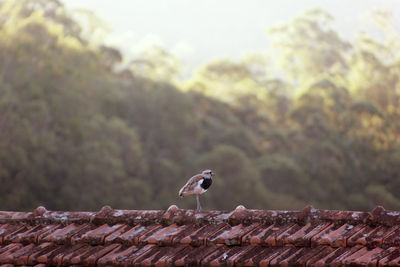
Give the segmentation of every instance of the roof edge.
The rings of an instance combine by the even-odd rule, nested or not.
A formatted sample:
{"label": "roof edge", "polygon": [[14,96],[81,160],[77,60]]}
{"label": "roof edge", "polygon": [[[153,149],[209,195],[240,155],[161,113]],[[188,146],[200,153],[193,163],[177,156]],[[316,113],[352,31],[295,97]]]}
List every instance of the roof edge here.
{"label": "roof edge", "polygon": [[180,225],[188,223],[204,224],[209,223],[218,223],[225,222],[232,225],[258,223],[266,223],[270,224],[275,223],[281,224],[289,222],[295,222],[301,224],[305,224],[311,222],[327,222],[357,224],[361,223],[377,225],[393,225],[400,224],[400,212],[395,211],[385,210],[382,206],[378,206],[370,212],[354,211],[324,210],[316,209],[311,206],[307,206],[302,210],[298,211],[276,210],[264,210],[248,209],[241,205],[232,211],[220,211],[216,210],[202,211],[179,209],[176,205],[172,205],[166,210],[129,210],[113,209],[109,206],[105,206],[99,212],[49,211],[41,206],[30,212],[0,211],[0,223],[9,223],[11,224],[23,222],[31,224],[43,223],[44,224],[50,224],[55,223],[66,224],[77,223],[75,224],[92,223],[100,225],[105,224],[113,225],[121,223],[134,225],[141,224],[147,225],[156,223],[167,224],[176,224]]}

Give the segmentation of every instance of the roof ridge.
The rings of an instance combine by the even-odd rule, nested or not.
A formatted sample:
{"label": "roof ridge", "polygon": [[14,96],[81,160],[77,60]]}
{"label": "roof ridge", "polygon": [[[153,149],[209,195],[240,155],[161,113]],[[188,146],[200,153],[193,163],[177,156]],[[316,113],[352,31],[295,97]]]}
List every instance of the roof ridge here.
{"label": "roof ridge", "polygon": [[202,211],[179,209],[176,205],[172,205],[166,210],[129,210],[113,209],[109,206],[104,206],[99,212],[75,211],[50,211],[41,205],[31,212],[0,211],[0,223],[15,223],[24,222],[32,224],[40,223],[47,224],[55,223],[66,224],[74,223],[79,224],[90,222],[98,225],[105,224],[113,225],[118,223],[122,223],[134,225],[139,224],[147,225],[156,223],[167,224],[176,224],[181,225],[187,223],[193,223],[200,224],[225,222],[232,225],[243,224],[249,224],[257,222],[262,223],[279,223],[296,222],[300,224],[305,224],[311,222],[327,222],[357,224],[361,223],[375,225],[395,225],[400,224],[400,212],[396,211],[386,210],[381,206],[378,206],[370,212],[352,211],[328,210],[316,209],[311,206],[307,206],[302,210],[297,211],[279,210],[264,210],[248,209],[241,205],[230,211],[220,211],[216,210]]}

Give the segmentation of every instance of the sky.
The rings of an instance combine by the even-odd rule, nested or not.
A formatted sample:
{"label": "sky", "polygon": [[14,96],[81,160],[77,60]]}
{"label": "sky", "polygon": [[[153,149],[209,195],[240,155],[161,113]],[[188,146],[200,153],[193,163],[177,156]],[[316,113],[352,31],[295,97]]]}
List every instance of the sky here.
{"label": "sky", "polygon": [[70,8],[88,9],[92,11],[109,25],[111,31],[104,41],[108,44],[119,47],[127,56],[133,55],[148,46],[154,44],[162,46],[182,60],[188,72],[213,59],[227,57],[235,59],[248,52],[266,50],[269,45],[268,37],[266,33],[266,28],[287,22],[307,10],[314,8],[322,8],[334,17],[333,28],[343,37],[350,40],[355,38],[357,32],[361,30],[368,31],[371,25],[367,23],[366,16],[372,9],[385,9],[391,11],[397,25],[400,25],[400,2],[396,0],[283,0],[276,1],[264,0],[141,0],[63,0],[64,4]]}

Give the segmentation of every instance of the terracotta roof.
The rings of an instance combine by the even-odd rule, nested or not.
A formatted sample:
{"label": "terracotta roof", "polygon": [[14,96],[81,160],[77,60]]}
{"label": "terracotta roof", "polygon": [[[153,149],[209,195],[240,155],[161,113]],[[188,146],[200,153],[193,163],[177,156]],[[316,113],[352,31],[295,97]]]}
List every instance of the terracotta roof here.
{"label": "terracotta roof", "polygon": [[249,210],[241,206],[230,212],[218,211],[197,212],[192,210],[182,210],[173,205],[167,210],[114,210],[107,206],[96,212],[66,212],[48,211],[41,206],[32,212],[0,212],[0,266],[27,265],[45,266],[49,265],[154,266],[190,265],[215,266],[337,266],[341,265],[358,266],[400,266],[400,213],[377,207],[371,212],[316,210],[309,206],[300,211]]}

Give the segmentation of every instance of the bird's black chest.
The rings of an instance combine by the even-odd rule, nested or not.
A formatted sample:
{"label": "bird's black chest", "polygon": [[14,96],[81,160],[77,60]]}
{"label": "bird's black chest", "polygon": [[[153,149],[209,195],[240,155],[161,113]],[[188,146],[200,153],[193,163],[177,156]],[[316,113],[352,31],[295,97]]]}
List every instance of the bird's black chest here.
{"label": "bird's black chest", "polygon": [[205,190],[206,190],[210,187],[212,183],[212,179],[210,178],[203,178],[203,182],[201,183],[201,187]]}

